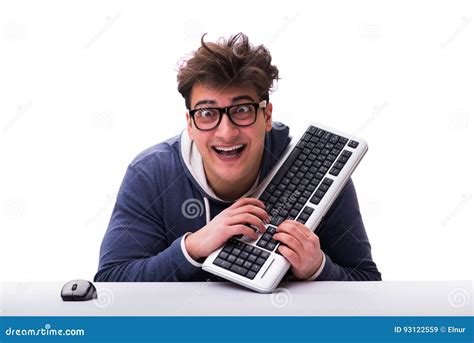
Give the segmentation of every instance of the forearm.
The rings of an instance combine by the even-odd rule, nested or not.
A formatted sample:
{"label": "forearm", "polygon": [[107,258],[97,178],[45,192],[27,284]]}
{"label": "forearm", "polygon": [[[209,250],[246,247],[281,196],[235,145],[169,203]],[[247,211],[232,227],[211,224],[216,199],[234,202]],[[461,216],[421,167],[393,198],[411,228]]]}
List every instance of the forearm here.
{"label": "forearm", "polygon": [[372,259],[363,259],[359,261],[354,261],[355,264],[350,266],[341,266],[334,262],[332,260],[327,254],[324,267],[320,274],[316,279],[316,281],[381,281],[381,275]]}
{"label": "forearm", "polygon": [[116,258],[117,262],[110,260],[106,261],[102,261],[99,270],[94,279],[95,281],[104,282],[163,282],[186,281],[191,280],[192,276],[199,272],[201,268],[194,266],[187,260],[180,247],[182,236],[173,242],[170,246],[154,256],[143,258],[137,257],[136,259],[120,261]]}

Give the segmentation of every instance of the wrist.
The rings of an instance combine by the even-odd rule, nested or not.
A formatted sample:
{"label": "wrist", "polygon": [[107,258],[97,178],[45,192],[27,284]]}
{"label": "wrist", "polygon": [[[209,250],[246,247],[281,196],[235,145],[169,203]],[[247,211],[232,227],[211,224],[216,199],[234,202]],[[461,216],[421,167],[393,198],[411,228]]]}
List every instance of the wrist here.
{"label": "wrist", "polygon": [[194,234],[190,234],[186,236],[184,242],[185,248],[188,254],[192,259],[196,261],[200,259],[201,256],[196,252],[194,241]]}
{"label": "wrist", "polygon": [[321,254],[320,257],[312,267],[306,274],[309,276],[304,279],[310,279],[313,275],[317,273],[321,267],[323,260],[323,254],[321,250]]}

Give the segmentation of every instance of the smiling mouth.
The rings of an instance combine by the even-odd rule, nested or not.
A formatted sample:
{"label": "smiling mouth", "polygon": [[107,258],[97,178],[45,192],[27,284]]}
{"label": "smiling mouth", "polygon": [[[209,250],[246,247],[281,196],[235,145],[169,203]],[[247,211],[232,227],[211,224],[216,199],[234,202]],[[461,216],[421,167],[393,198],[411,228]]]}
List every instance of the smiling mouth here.
{"label": "smiling mouth", "polygon": [[227,146],[213,146],[212,148],[221,159],[237,159],[241,156],[247,145],[245,144],[235,144],[237,145],[225,147]]}

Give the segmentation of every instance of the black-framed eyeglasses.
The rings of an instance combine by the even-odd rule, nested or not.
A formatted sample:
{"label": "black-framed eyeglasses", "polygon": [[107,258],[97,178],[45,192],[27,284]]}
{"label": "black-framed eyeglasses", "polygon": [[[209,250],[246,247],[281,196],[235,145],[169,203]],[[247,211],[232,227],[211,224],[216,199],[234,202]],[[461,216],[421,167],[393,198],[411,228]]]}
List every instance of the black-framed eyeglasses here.
{"label": "black-framed eyeglasses", "polygon": [[220,123],[224,114],[227,114],[231,122],[235,125],[241,127],[252,126],[256,121],[258,110],[261,108],[266,108],[266,100],[264,100],[259,103],[245,103],[224,107],[206,107],[190,110],[189,113],[197,129],[204,131],[209,131],[214,129],[219,126]]}

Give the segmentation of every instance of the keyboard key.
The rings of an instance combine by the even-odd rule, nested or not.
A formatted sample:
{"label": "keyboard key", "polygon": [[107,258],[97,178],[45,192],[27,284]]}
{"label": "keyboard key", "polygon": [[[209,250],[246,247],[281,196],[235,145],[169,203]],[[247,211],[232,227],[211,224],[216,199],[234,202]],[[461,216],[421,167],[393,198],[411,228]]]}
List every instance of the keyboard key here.
{"label": "keyboard key", "polygon": [[319,172],[322,174],[326,174],[328,170],[328,168],[323,166],[324,167],[320,167],[319,170]]}
{"label": "keyboard key", "polygon": [[214,264],[225,269],[229,269],[231,267],[231,263],[222,259],[218,258],[216,258],[213,263]]}
{"label": "keyboard key", "polygon": [[260,257],[259,257],[255,263],[260,266],[264,264],[266,260]]}
{"label": "keyboard key", "polygon": [[351,140],[348,145],[349,147],[353,148],[357,148],[357,147],[359,143],[356,141]]}
{"label": "keyboard key", "polygon": [[348,139],[344,137],[340,137],[339,142],[340,144],[345,145],[347,143]]}
{"label": "keyboard key", "polygon": [[245,260],[248,258],[249,254],[249,253],[245,251],[241,251],[243,252],[238,256],[241,258]]}
{"label": "keyboard key", "polygon": [[260,255],[260,257],[266,260],[270,255],[270,253],[266,251],[262,251]]}
{"label": "keyboard key", "polygon": [[322,198],[325,194],[325,192],[320,190],[319,188],[315,193],[315,196]]}
{"label": "keyboard key", "polygon": [[226,252],[222,250],[219,254],[218,257],[225,260],[225,258],[226,260],[229,254]]}
{"label": "keyboard key", "polygon": [[347,162],[348,158],[343,156],[340,156],[337,161],[345,164]]}
{"label": "keyboard key", "polygon": [[307,142],[308,141],[309,141],[312,136],[311,134],[307,133],[305,133],[301,139],[302,140]]}
{"label": "keyboard key", "polygon": [[297,220],[300,221],[300,218],[305,224],[306,222],[309,217],[309,215],[305,213],[301,213]]}
{"label": "keyboard key", "polygon": [[330,138],[330,142],[333,143],[337,143],[339,140],[340,136],[336,135],[334,135]]}
{"label": "keyboard key", "polygon": [[247,261],[253,263],[256,261],[257,258],[258,257],[252,254],[248,256]]}
{"label": "keyboard key", "polygon": [[261,265],[256,264],[252,264],[252,265],[250,269],[256,273],[259,273],[257,272],[261,269]]}
{"label": "keyboard key", "polygon": [[247,274],[248,270],[245,268],[234,264],[234,265],[231,266],[230,270],[233,272],[243,276]]}
{"label": "keyboard key", "polygon": [[244,246],[244,251],[248,253],[252,253],[253,249],[254,248],[250,245],[246,244],[245,248]]}
{"label": "keyboard key", "polygon": [[257,273],[253,272],[254,271],[249,271],[246,275],[246,277],[252,280],[254,279]]}
{"label": "keyboard key", "polygon": [[315,134],[316,137],[322,137],[326,131],[322,130],[323,129],[318,129],[316,133]]}
{"label": "keyboard key", "polygon": [[332,143],[326,143],[325,148],[329,150],[332,150],[334,148],[334,144]]}
{"label": "keyboard key", "polygon": [[323,181],[323,184],[330,186],[331,186],[334,180],[333,180],[329,178],[325,178]]}
{"label": "keyboard key", "polygon": [[279,226],[284,220],[284,218],[280,216],[277,216],[273,218],[272,219],[270,223],[271,224],[277,226]]}
{"label": "keyboard key", "polygon": [[269,251],[273,251],[275,249],[276,245],[275,243],[269,242],[266,247],[266,249],[271,250]]}
{"label": "keyboard key", "polygon": [[319,191],[320,189],[321,191],[326,192],[329,188],[329,186],[325,184],[323,184],[319,187]]}
{"label": "keyboard key", "polygon": [[339,175],[340,171],[340,169],[333,167],[330,171],[329,173],[332,175],[337,176]]}
{"label": "keyboard key", "polygon": [[266,232],[268,232],[270,234],[274,234],[276,232],[276,228],[273,226],[268,226]]}
{"label": "keyboard key", "polygon": [[352,154],[353,153],[347,150],[345,150],[342,152],[342,156],[349,158]]}

